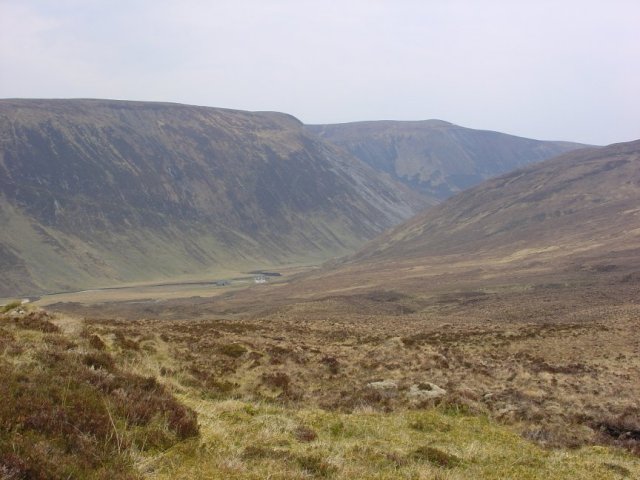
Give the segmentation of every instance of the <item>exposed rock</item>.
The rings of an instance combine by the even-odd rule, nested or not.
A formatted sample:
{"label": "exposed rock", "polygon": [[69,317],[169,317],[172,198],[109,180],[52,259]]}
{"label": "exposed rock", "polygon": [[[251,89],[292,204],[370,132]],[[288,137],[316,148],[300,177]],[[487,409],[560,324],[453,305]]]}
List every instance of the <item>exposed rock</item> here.
{"label": "exposed rock", "polygon": [[389,380],[384,380],[380,381],[377,381],[368,383],[366,387],[378,390],[397,390],[398,386],[396,382]]}
{"label": "exposed rock", "polygon": [[411,385],[407,393],[408,397],[414,400],[418,401],[435,399],[439,398],[443,396],[447,393],[444,389],[432,383],[428,382],[420,382],[420,383]]}
{"label": "exposed rock", "polygon": [[27,311],[22,308],[16,308],[8,313],[9,318],[12,319],[17,319],[25,316]]}

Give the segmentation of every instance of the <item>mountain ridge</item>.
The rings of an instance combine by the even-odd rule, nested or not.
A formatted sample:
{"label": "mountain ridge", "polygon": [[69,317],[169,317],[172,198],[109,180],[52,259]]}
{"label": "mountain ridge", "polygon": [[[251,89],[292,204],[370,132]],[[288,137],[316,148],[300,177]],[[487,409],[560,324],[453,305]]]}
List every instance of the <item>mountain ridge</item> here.
{"label": "mountain ridge", "polygon": [[336,144],[375,168],[388,174],[418,192],[435,196],[441,200],[488,179],[534,162],[541,161],[571,150],[588,147],[582,144],[562,141],[541,141],[494,131],[471,129],[438,119],[418,121],[405,121],[383,120],[320,125],[305,125],[306,129],[327,140]]}
{"label": "mountain ridge", "polygon": [[379,235],[355,253],[325,264],[324,268],[302,276],[288,286],[287,295],[294,297],[361,294],[390,290],[409,294],[433,296],[443,291],[480,289],[485,291],[534,288],[539,283],[541,288],[576,288],[598,282],[610,285],[633,285],[640,277],[640,147],[640,140],[597,148],[577,150],[490,180],[450,198],[438,205]]}
{"label": "mountain ridge", "polygon": [[[347,149],[319,136],[292,115],[278,112],[253,112],[176,103],[91,99],[0,99],[0,268],[5,276],[0,295],[81,289],[127,282],[154,281],[188,275],[208,275],[218,269],[252,269],[285,263],[318,262],[350,254],[382,231],[439,202],[434,192],[426,192],[359,158]],[[448,122],[433,120],[413,123],[431,129],[463,129]],[[364,125],[387,125],[388,121],[371,121]]]}
{"label": "mountain ridge", "polygon": [[363,163],[303,131],[301,123],[289,114],[238,111],[176,104],[98,100],[4,100],[0,102],[0,213],[4,227],[0,236],[2,270],[6,274],[4,294],[44,289],[58,290],[118,282],[162,278],[229,265],[257,266],[292,261],[320,260],[351,251],[376,234],[433,202],[382,176]]}

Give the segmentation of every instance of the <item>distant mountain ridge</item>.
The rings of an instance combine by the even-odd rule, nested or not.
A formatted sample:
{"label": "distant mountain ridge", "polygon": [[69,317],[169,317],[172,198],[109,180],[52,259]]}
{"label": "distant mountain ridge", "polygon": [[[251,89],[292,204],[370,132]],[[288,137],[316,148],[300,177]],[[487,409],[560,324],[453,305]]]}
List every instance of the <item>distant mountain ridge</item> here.
{"label": "distant mountain ridge", "polygon": [[498,255],[502,252],[537,249],[595,252],[601,250],[606,254],[614,251],[640,248],[640,140],[603,147],[577,150],[487,181],[480,185],[457,195],[376,238],[355,255],[356,263],[375,259],[382,260],[439,257],[445,258],[449,255],[469,255],[471,259],[485,254]]}
{"label": "distant mountain ridge", "polygon": [[417,194],[348,154],[304,131],[301,122],[287,114],[264,112],[258,113],[175,104],[100,100],[0,100],[0,270],[3,274],[0,295],[83,288],[125,281],[138,281],[209,271],[214,268],[256,266],[297,261],[321,260],[352,251],[368,239],[435,202]]}
{"label": "distant mountain ridge", "polygon": [[535,162],[541,161],[572,150],[586,147],[586,145],[568,142],[534,140],[497,132],[465,128],[440,120],[419,121],[374,121],[320,125],[306,125],[307,130],[345,149],[373,167],[389,174],[411,188],[421,193],[443,199],[477,184],[485,180]]}

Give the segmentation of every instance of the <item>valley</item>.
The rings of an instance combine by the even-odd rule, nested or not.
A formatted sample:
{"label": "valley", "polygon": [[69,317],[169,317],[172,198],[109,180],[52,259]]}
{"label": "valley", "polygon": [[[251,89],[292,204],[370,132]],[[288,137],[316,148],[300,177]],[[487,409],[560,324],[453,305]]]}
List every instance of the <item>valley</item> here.
{"label": "valley", "polygon": [[[77,291],[50,293],[41,296],[25,299],[37,306],[44,307],[50,304],[62,302],[74,302],[86,304],[92,304],[106,302],[121,302],[126,301],[141,302],[150,301],[157,302],[169,299],[175,299],[189,297],[212,297],[227,293],[232,290],[242,289],[254,285],[262,275],[257,273],[236,271],[218,271],[215,277],[188,276],[187,278],[174,278],[173,281],[128,284]],[[270,272],[265,281],[278,281],[299,273],[318,268],[314,266],[284,265],[278,268],[279,272]],[[0,299],[4,303],[8,303],[10,299]]]}
{"label": "valley", "polygon": [[[640,338],[637,333],[639,264],[628,257],[607,258],[606,268],[577,269],[562,275],[521,267],[522,256],[515,255],[500,262],[451,262],[430,268],[380,271],[370,285],[350,284],[349,274],[362,279],[362,272],[342,273],[340,282],[312,281],[317,272],[282,278],[272,284],[251,286],[217,296],[125,301],[103,298],[98,302],[48,304],[61,326],[71,332],[80,324],[85,338],[99,337],[120,365],[143,376],[156,378],[199,416],[200,438],[167,451],[144,455],[138,466],[149,478],[188,478],[199,473],[214,478],[259,478],[267,472],[276,478],[428,478],[439,475],[449,478],[633,478],[639,471],[637,410]],[[528,252],[527,260],[544,262],[544,252]]]}
{"label": "valley", "polygon": [[4,227],[0,232],[0,266],[7,275],[0,289],[0,296],[73,290],[135,282],[149,282],[189,275],[207,275],[224,269],[250,271],[260,266],[321,262],[329,258],[351,252],[378,233],[436,202],[395,182],[332,145],[305,133],[300,122],[289,115],[272,112],[248,112],[163,103],[98,100],[1,100],[0,105],[0,216]]}
{"label": "valley", "polygon": [[372,1],[325,2],[275,1],[73,1],[0,0],[0,467],[0,480],[640,480],[640,111],[638,107],[640,2]]}
{"label": "valley", "polygon": [[[193,211],[192,224],[173,237],[173,215],[151,201],[155,194],[148,189],[140,200],[158,215],[156,225],[135,209],[94,219],[121,233],[90,239],[98,230],[70,228],[74,215],[90,215],[85,206],[54,191],[48,199],[67,198],[67,210],[47,216],[45,210],[26,212],[27,194],[39,196],[34,188],[8,187],[14,203],[6,207],[4,286],[0,320],[0,368],[5,379],[4,408],[0,408],[0,473],[8,478],[262,478],[495,479],[634,478],[640,475],[640,365],[639,359],[640,215],[639,141],[594,148],[581,148],[485,181],[439,203],[348,157],[373,185],[390,187],[396,196],[373,200],[356,188],[338,193],[326,219],[339,232],[362,236],[347,247],[338,233],[316,238],[326,254],[295,253],[287,233],[271,227],[268,215],[254,234],[270,236],[254,253],[269,245],[293,255],[244,257],[244,261],[208,264],[198,255],[199,268],[189,270],[186,256],[173,258],[167,249],[135,257],[135,265],[151,265],[149,278],[112,276],[65,283],[87,287],[58,292],[42,290],[31,303],[9,302],[28,287],[19,275],[37,273],[30,263],[42,258],[42,269],[78,253],[67,243],[46,242],[17,256],[18,246],[34,246],[28,232],[42,228],[84,243],[95,252],[107,247],[124,262],[134,253],[119,251],[143,230],[182,247],[214,218]],[[297,203],[308,190],[284,198],[275,218],[287,223],[296,211],[295,235],[306,235],[303,225],[315,217]],[[289,127],[290,118],[275,117],[277,132],[325,151],[336,148]],[[204,111],[203,116],[231,122],[254,114]],[[118,190],[116,181],[107,195],[134,195],[117,208],[134,205],[139,193]],[[196,207],[186,190],[175,193],[176,205]],[[110,115],[120,107],[130,116],[132,105],[99,105]],[[330,215],[344,215],[339,228]],[[169,267],[185,260],[178,274]],[[115,225],[126,218],[137,225]]]}
{"label": "valley", "polygon": [[[0,269],[5,272],[0,297],[74,290],[140,282],[159,282],[192,275],[210,277],[224,270],[246,271],[289,264],[316,264],[357,251],[365,242],[467,186],[534,161],[544,160],[562,152],[585,146],[566,142],[545,142],[467,129],[443,122],[401,123],[392,128],[391,143],[408,139],[412,170],[405,177],[390,167],[397,155],[386,148],[376,148],[374,161],[328,133],[342,126],[309,127],[290,115],[274,112],[252,112],[166,103],[82,99],[70,100],[0,100]],[[448,178],[474,178],[465,184],[448,184],[444,193],[426,187],[427,177],[414,184],[406,179],[424,170]],[[359,144],[376,145],[369,132],[356,127],[347,137]]]}

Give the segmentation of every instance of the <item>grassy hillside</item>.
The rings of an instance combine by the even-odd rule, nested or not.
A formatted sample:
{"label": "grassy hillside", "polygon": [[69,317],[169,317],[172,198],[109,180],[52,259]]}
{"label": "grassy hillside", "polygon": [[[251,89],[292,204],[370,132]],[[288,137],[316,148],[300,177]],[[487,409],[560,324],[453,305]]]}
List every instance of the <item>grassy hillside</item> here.
{"label": "grassy hillside", "polygon": [[[366,386],[380,380],[410,373],[406,355],[424,362],[435,358],[429,346],[396,342],[399,325],[416,322],[413,316],[402,318],[400,323],[388,323],[389,314],[379,316],[380,328],[370,333],[357,318],[317,304],[297,304],[264,318],[190,322],[135,319],[135,308],[128,306],[132,319],[80,318],[63,314],[52,315],[18,306],[0,317],[0,332],[2,340],[3,402],[0,436],[0,472],[9,478],[229,478],[240,479],[277,478],[393,479],[397,478],[488,479],[588,479],[633,478],[640,473],[640,461],[626,450],[583,443],[570,449],[560,443],[545,449],[545,437],[526,420],[497,422],[473,406],[472,394],[437,381],[448,388],[446,396],[414,404],[404,402],[410,392],[397,379],[400,390]],[[318,306],[334,318],[300,325],[300,316],[313,319]],[[450,374],[458,376],[457,356],[449,345]],[[433,366],[420,374],[435,381]],[[364,366],[363,362],[381,362],[381,367]],[[465,374],[470,383],[479,375]]]}

